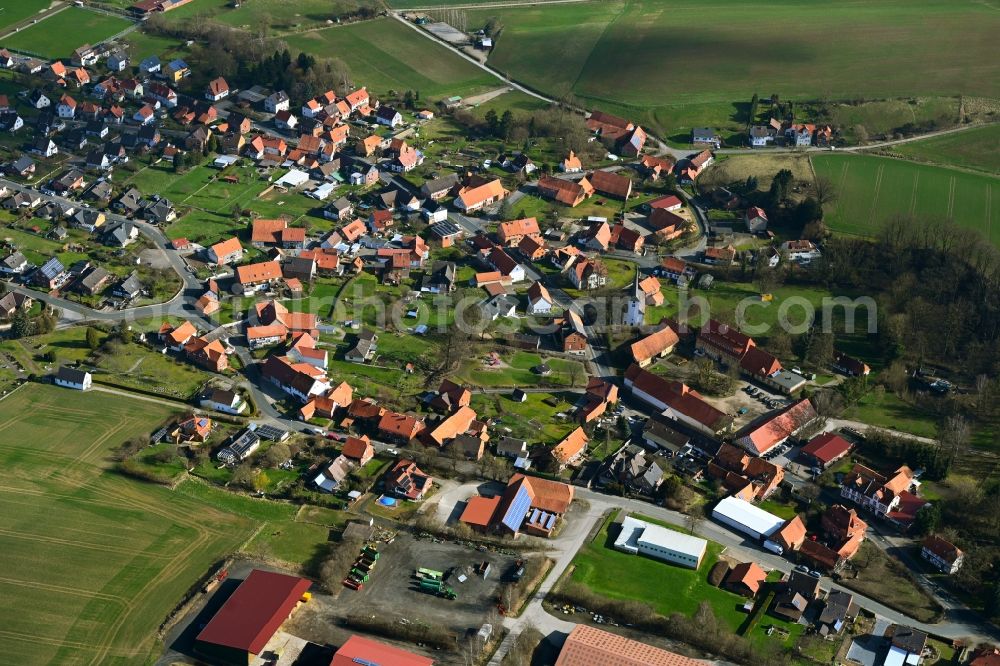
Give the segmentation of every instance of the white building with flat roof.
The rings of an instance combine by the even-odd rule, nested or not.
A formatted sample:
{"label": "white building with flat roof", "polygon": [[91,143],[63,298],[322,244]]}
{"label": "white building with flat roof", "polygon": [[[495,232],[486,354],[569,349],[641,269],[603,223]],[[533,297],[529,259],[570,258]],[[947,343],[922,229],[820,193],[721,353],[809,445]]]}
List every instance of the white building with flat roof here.
{"label": "white building with flat roof", "polygon": [[734,496],[730,496],[720,501],[713,510],[712,514],[713,518],[737,531],[759,540],[767,537],[782,527],[786,521],[779,517],[761,509],[750,503]]}
{"label": "white building with flat roof", "polygon": [[699,568],[707,548],[706,540],[627,516],[623,521],[620,532],[614,544],[616,549],[633,554],[641,554],[689,568],[695,569]]}

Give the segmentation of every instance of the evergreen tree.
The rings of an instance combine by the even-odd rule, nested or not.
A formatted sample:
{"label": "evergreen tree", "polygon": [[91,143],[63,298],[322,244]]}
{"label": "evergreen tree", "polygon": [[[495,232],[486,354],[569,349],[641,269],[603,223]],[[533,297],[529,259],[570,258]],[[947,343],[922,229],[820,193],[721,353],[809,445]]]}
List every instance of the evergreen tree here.
{"label": "evergreen tree", "polygon": [[88,327],[86,330],[86,340],[88,348],[95,351],[101,344],[100,333],[95,327]]}
{"label": "evergreen tree", "polygon": [[18,339],[32,335],[35,327],[34,324],[26,311],[20,310],[15,313],[12,319],[10,332],[12,338]]}

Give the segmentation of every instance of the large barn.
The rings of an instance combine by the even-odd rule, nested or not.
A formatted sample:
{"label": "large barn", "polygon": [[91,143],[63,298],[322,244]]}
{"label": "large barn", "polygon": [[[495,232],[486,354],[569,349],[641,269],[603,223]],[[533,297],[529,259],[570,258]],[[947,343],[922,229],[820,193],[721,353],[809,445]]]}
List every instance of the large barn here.
{"label": "large barn", "polygon": [[310,581],[298,577],[255,569],[236,589],[197,637],[195,649],[198,654],[216,663],[244,665],[262,652],[270,639],[295,609],[310,586]]}

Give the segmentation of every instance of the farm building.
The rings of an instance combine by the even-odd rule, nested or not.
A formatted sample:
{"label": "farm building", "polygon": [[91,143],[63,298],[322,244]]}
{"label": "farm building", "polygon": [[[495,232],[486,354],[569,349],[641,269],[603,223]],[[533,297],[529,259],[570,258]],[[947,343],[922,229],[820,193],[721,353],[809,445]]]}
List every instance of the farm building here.
{"label": "farm building", "polygon": [[716,520],[739,532],[747,535],[754,539],[762,539],[768,537],[783,526],[787,521],[732,495],[720,501],[713,510],[712,515]]}
{"label": "farm building", "polygon": [[699,568],[707,548],[707,540],[669,529],[628,516],[623,521],[620,532],[614,543],[616,549],[633,554],[641,554],[685,567],[695,569]]}
{"label": "farm building", "polygon": [[707,662],[693,659],[583,624],[577,624],[569,634],[556,661],[554,666],[588,666],[596,664],[603,666],[707,666]]}
{"label": "farm building", "polygon": [[434,660],[393,646],[356,635],[353,635],[341,645],[335,654],[330,666],[355,666],[359,664],[406,666],[432,666]]}
{"label": "farm building", "polygon": [[308,580],[294,576],[254,569],[196,637],[196,651],[214,663],[245,664],[261,653],[270,639],[298,605],[311,584]]}

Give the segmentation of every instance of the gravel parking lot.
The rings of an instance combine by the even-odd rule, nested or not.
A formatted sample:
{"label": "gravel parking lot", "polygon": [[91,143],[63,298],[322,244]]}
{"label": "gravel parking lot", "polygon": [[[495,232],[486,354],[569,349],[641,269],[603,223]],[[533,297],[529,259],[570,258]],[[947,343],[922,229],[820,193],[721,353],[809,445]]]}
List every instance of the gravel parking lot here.
{"label": "gravel parking lot", "polygon": [[[380,545],[380,557],[368,583],[359,592],[343,588],[335,598],[322,595],[308,612],[295,616],[292,632],[319,643],[335,642],[332,624],[339,618],[359,613],[402,618],[411,622],[423,622],[444,627],[461,638],[469,631],[476,631],[495,614],[502,577],[510,571],[517,557],[493,552],[481,552],[454,542],[436,542],[401,534],[390,545]],[[447,600],[420,590],[415,574],[417,568],[428,568],[446,573],[445,582],[457,592],[457,600]],[[491,562],[491,571],[486,579],[473,572],[482,561]],[[458,576],[464,573],[467,577],[465,582],[458,582]]]}

